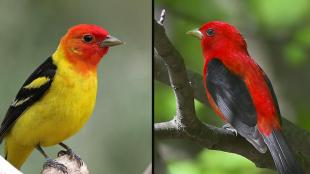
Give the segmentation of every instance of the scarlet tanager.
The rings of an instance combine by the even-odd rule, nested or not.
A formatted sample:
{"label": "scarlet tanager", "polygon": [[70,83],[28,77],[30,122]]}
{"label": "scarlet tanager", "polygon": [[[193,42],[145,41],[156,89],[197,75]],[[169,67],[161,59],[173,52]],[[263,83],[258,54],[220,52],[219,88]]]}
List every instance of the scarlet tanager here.
{"label": "scarlet tanager", "polygon": [[223,22],[215,21],[204,24],[201,28],[187,32],[200,39],[204,58],[204,64],[203,77],[206,93],[210,104],[212,108],[224,121],[229,123],[236,131],[253,145],[256,149],[262,153],[266,152],[268,148],[273,158],[277,170],[282,174],[302,174],[304,173],[294,156],[282,133],[281,126],[281,115],[274,90],[268,77],[260,67],[249,54],[247,50],[247,45],[244,39],[237,29],[231,25]]}
{"label": "scarlet tanager", "polygon": [[79,160],[78,156],[74,154],[70,148],[61,142],[80,130],[88,120],[94,109],[97,91],[97,66],[102,57],[106,54],[111,46],[122,44],[122,42],[109,34],[106,30],[96,25],[80,24],[69,29],[67,33],[63,36],[56,51],[34,71],[22,86],[13,102],[10,106],[0,127],[0,142],[5,139],[5,158],[17,168],[20,168],[34,148],[38,149],[44,156],[47,160],[43,167],[54,166],[66,173],[66,167],[48,157],[48,155],[43,151],[42,147],[55,145],[58,144],[65,148],[67,153]]}

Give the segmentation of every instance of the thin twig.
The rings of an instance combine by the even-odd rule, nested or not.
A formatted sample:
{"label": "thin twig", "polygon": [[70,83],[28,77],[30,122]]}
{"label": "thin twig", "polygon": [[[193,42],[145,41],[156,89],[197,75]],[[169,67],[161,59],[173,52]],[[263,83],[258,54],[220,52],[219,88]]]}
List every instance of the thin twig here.
{"label": "thin twig", "polygon": [[164,8],[161,13],[160,19],[159,19],[158,23],[162,25],[164,24],[166,12]]}

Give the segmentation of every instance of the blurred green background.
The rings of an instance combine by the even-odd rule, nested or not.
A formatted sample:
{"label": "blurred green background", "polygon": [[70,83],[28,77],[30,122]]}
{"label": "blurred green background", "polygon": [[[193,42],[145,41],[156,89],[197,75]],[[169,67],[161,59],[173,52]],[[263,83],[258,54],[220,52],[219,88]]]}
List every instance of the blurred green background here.
{"label": "blurred green background", "polygon": [[[151,0],[133,0],[129,1],[117,0],[90,0],[86,1],[78,0],[57,0],[49,1],[27,0],[23,1],[15,0],[0,0],[0,98],[1,96],[0,106],[1,120],[20,87],[33,70],[47,58],[57,47],[60,37],[65,34],[68,28],[76,24],[85,23],[97,24],[109,30],[112,35],[126,42],[125,45],[111,48],[107,56],[103,59],[98,68],[99,88],[96,107],[93,115],[85,127],[77,134],[64,142],[72,147],[75,152],[80,155],[87,164],[91,173],[128,174],[142,173],[151,160],[151,14]],[[23,173],[39,173],[45,158],[35,150],[29,159],[22,168]],[[61,148],[58,146],[45,149],[53,158]]]}
{"label": "blurred green background", "polygon": [[[239,29],[247,41],[249,52],[262,67],[271,79],[277,95],[282,115],[296,124],[310,131],[310,95],[309,91],[310,87],[310,17],[310,1],[306,0],[251,0],[247,1],[239,0],[201,0],[191,1],[155,0],[155,16],[158,20],[162,9],[166,9],[166,16],[165,25],[169,38],[184,57],[187,67],[199,73],[202,72],[203,63],[202,54],[199,41],[191,36],[185,35],[185,32],[195,28],[200,27],[203,23],[214,20],[221,20],[231,23]],[[273,171],[256,168],[254,164],[246,159],[238,155],[215,151],[204,150],[188,142],[180,141],[165,141],[158,144],[159,151],[162,157],[165,161],[170,174],[263,174],[275,174]],[[170,120],[175,113],[175,99],[172,91],[168,86],[164,85],[159,82],[155,82],[155,122],[160,122]],[[210,124],[221,126],[223,123],[213,112],[210,108],[204,106],[196,101],[196,108],[199,119]]]}

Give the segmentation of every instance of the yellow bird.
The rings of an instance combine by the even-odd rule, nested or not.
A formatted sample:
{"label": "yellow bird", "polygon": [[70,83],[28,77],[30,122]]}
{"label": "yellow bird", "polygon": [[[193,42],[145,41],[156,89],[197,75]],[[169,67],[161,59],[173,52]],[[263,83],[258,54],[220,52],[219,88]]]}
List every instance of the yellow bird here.
{"label": "yellow bird", "polygon": [[5,144],[5,158],[12,164],[19,169],[33,150],[36,148],[43,154],[47,161],[45,162],[44,167],[53,166],[66,173],[66,167],[48,157],[48,155],[43,151],[42,147],[55,145],[58,144],[65,148],[67,153],[76,159],[80,162],[79,157],[66,145],[61,142],[80,130],[88,120],[93,111],[95,105],[97,90],[97,66],[102,57],[108,52],[109,47],[122,44],[122,42],[109,34],[106,30],[96,25],[80,24],[69,29],[67,33],[63,36],[57,49],[52,55],[35,70],[25,82],[19,91],[16,97],[10,106],[2,123],[0,129],[0,143],[4,138]]}

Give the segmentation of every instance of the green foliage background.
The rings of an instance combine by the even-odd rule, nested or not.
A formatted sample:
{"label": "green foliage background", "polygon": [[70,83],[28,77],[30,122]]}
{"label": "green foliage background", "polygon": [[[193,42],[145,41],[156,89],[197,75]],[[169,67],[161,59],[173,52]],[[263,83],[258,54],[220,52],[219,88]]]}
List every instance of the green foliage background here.
{"label": "green foliage background", "polygon": [[[185,34],[186,31],[199,27],[204,23],[209,21],[218,20],[229,22],[238,28],[246,39],[248,44],[248,48],[250,53],[262,67],[270,77],[278,97],[281,111],[283,116],[294,122],[299,126],[304,128],[310,131],[310,121],[309,117],[310,113],[310,95],[309,91],[310,87],[310,73],[309,69],[310,65],[310,1],[304,0],[298,0],[294,1],[286,0],[251,0],[247,1],[239,0],[197,0],[193,1],[155,0],[155,17],[158,18],[162,9],[166,9],[167,14],[165,24],[170,39],[184,57],[187,67],[200,73],[202,72],[203,62],[199,40]],[[168,151],[161,155],[166,160],[170,174],[219,174],[276,173],[272,171],[256,168],[254,164],[242,157],[237,155],[214,151],[204,150],[200,153],[192,155],[189,151],[185,156],[177,155],[182,152]],[[160,122],[170,120],[175,113],[175,100],[172,90],[159,82],[155,82],[155,122]],[[196,108],[198,116],[202,121],[219,126],[223,124],[213,112],[209,109],[196,101]],[[158,145],[163,147],[170,146],[175,147],[175,145],[165,142]]]}
{"label": "green foliage background", "polygon": [[[151,160],[151,27],[151,1],[139,0],[124,1],[120,0],[89,0],[85,1],[79,0],[53,0],[49,1],[27,0],[22,1],[16,0],[0,0],[0,99],[0,120],[4,117],[6,111],[22,84],[34,69],[53,53],[57,46],[61,36],[65,34],[68,28],[76,24],[85,23],[93,23],[104,27],[113,35],[126,42],[125,45],[111,48],[107,56],[103,59],[98,68],[99,84],[97,102],[94,114],[84,128],[77,134],[65,142],[73,148],[87,163],[91,173],[129,173],[133,174],[142,173]],[[23,173],[37,173],[41,170],[44,158],[35,150],[22,168]],[[53,158],[61,148],[58,146],[45,149]]]}

